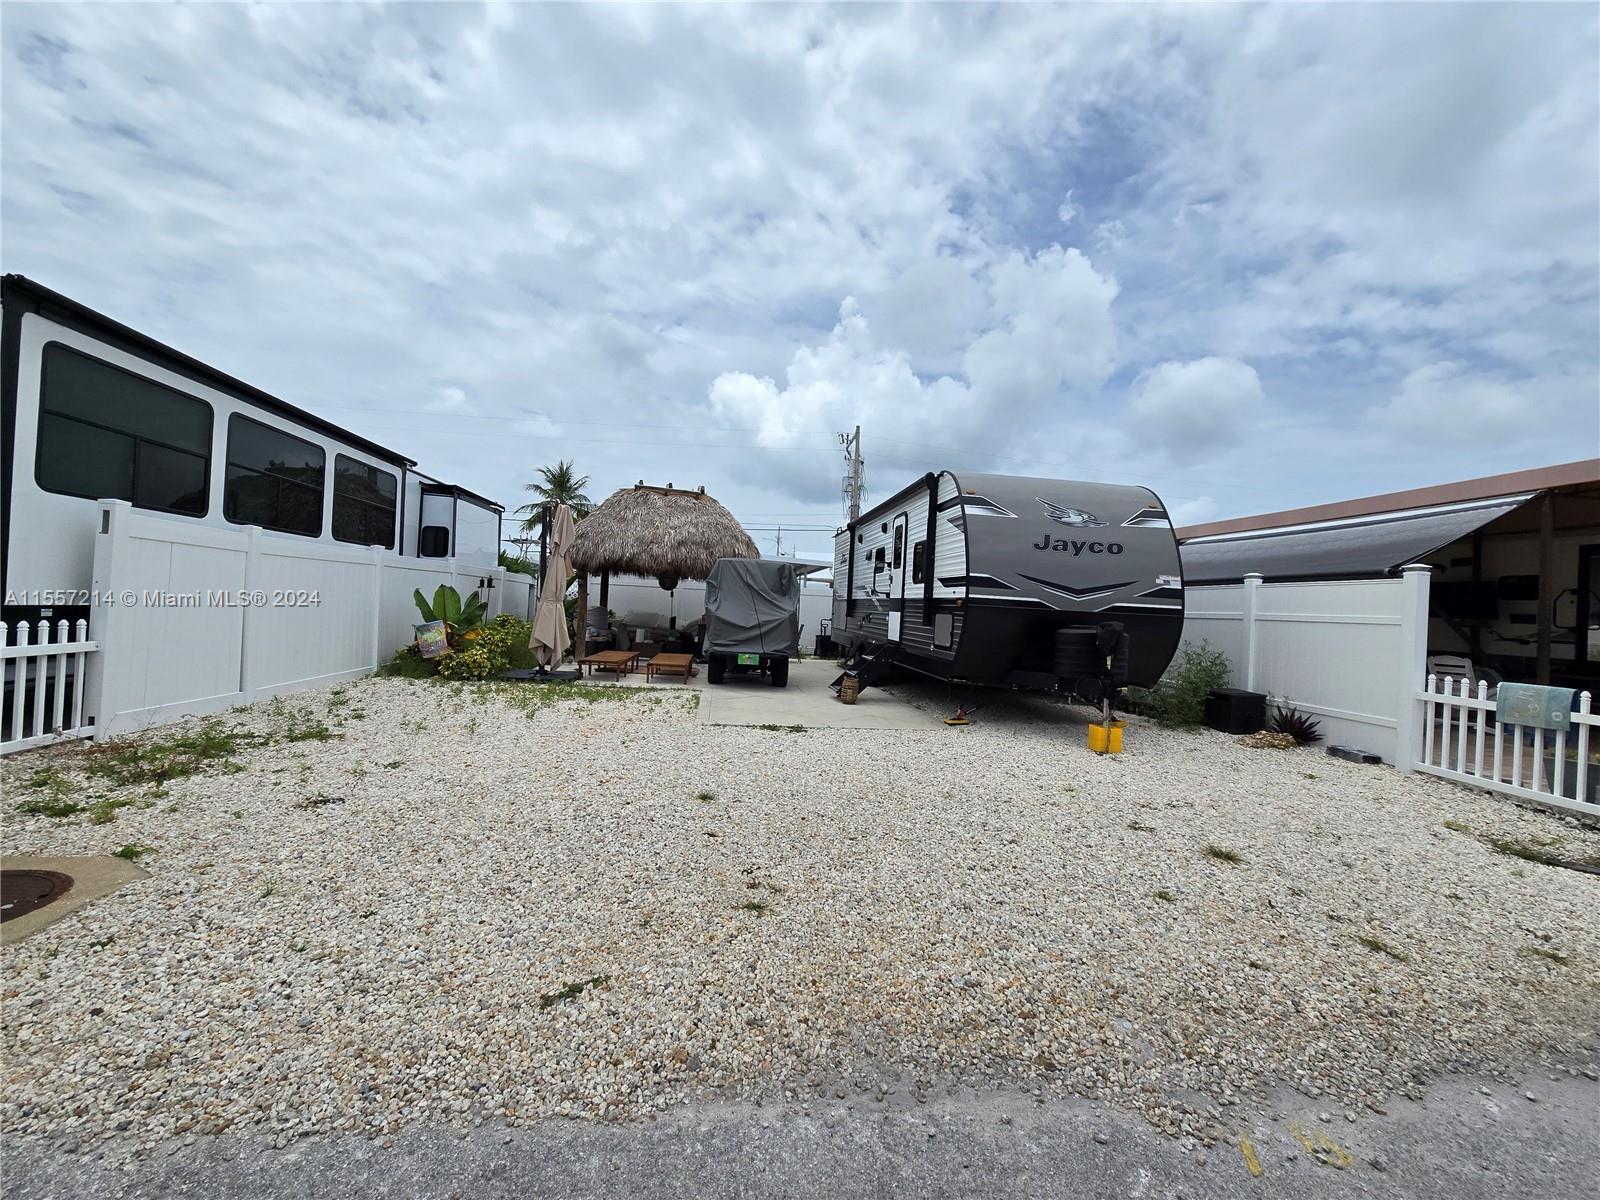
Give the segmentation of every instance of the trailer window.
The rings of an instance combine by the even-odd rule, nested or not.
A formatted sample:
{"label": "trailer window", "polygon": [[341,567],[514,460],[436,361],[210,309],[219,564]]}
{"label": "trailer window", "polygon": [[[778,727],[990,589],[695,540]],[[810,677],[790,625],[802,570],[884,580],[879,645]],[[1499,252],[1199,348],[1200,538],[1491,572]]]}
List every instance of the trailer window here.
{"label": "trailer window", "polygon": [[223,516],[230,522],[315,537],[321,534],[325,452],[317,445],[235,413],[229,422]]}
{"label": "trailer window", "polygon": [[339,453],[335,458],[335,475],[332,514],[333,537],[340,541],[393,549],[398,486],[397,477],[393,474]]}
{"label": "trailer window", "polygon": [[903,566],[904,556],[904,538],[905,530],[903,526],[898,526],[895,531],[893,549],[893,566],[897,571]]}
{"label": "trailer window", "polygon": [[912,583],[918,583],[924,582],[925,564],[926,540],[920,540],[914,544],[912,552]]}
{"label": "trailer window", "polygon": [[55,342],[48,344],[43,354],[35,480],[44,491],[93,499],[121,499],[143,508],[203,517],[208,509],[209,469],[213,414],[209,404],[139,375],[88,356]]}

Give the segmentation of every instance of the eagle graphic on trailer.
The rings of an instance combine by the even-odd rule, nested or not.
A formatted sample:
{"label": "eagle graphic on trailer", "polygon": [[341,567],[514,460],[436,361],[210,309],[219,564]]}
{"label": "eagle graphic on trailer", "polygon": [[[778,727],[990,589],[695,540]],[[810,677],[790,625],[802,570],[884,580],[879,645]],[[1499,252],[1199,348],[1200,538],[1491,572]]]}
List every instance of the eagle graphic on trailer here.
{"label": "eagle graphic on trailer", "polygon": [[945,471],[930,472],[858,517],[835,536],[833,637],[851,651],[878,662],[890,661],[935,677],[980,685],[1027,687],[1104,703],[1117,687],[1153,685],[1169,664],[1182,635],[1184,596],[1178,546],[1167,510],[1155,494],[1143,487]]}

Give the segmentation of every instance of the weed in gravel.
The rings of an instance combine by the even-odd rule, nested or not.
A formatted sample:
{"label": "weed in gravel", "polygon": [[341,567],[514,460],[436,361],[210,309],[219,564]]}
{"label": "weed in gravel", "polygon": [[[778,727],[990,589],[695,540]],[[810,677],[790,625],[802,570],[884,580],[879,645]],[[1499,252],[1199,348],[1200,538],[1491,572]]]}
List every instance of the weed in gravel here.
{"label": "weed in gravel", "polygon": [[279,889],[278,885],[275,881],[269,880],[258,895],[258,899],[267,899],[278,893]]}
{"label": "weed in gravel", "polygon": [[116,810],[134,803],[133,798],[103,798],[95,801],[89,808],[89,823],[93,825],[101,825],[110,823],[116,819]]}
{"label": "weed in gravel", "polygon": [[806,732],[806,727],[799,724],[782,725],[771,723],[764,723],[753,726],[757,729],[770,732],[780,732],[801,733]]}
{"label": "weed in gravel", "polygon": [[1136,820],[1132,820],[1127,823],[1126,828],[1131,831],[1150,833],[1156,832],[1156,827],[1144,824]]}
{"label": "weed in gravel", "polygon": [[113,852],[113,856],[136,864],[144,855],[152,852],[153,847],[130,843],[124,845],[119,849]]}
{"label": "weed in gravel", "polygon": [[1245,861],[1242,855],[1232,849],[1212,844],[1208,844],[1203,847],[1203,853],[1214,860],[1234,864],[1239,864]]}
{"label": "weed in gravel", "polygon": [[382,764],[383,769],[390,770],[398,769],[404,765],[403,760],[393,760]]}
{"label": "weed in gravel", "polygon": [[704,803],[709,803],[714,802],[716,798],[713,792],[707,791],[700,791],[695,797],[697,801]]}
{"label": "weed in gravel", "polygon": [[55,768],[40,768],[33,772],[25,786],[34,793],[43,793],[33,795],[16,806],[17,811],[25,814],[64,818],[83,811],[85,806],[72,799],[74,788],[71,778]]}
{"label": "weed in gravel", "polygon": [[366,777],[368,773],[366,766],[361,762],[358,761],[348,769],[348,773],[358,780]]}
{"label": "weed in gravel", "polygon": [[233,819],[242,819],[245,813],[241,810],[234,810],[230,813]]}
{"label": "weed in gravel", "polygon": [[1449,830],[1469,834],[1473,832],[1470,826],[1462,822],[1447,819],[1443,823],[1444,827]]}
{"label": "weed in gravel", "polygon": [[115,941],[115,935],[107,935],[105,937],[91,940],[89,944],[91,948],[98,949],[103,949],[112,945]]}
{"label": "weed in gravel", "polygon": [[336,739],[342,739],[344,735],[335,733],[325,723],[295,717],[281,735],[283,741],[288,742],[315,741],[324,742]]}
{"label": "weed in gravel", "polygon": [[1570,960],[1570,955],[1548,947],[1538,946],[1524,947],[1524,953],[1561,965],[1566,965]]}
{"label": "weed in gravel", "polygon": [[1398,962],[1405,963],[1410,961],[1409,955],[1402,951],[1377,938],[1365,935],[1357,935],[1355,940],[1366,949],[1382,954]]}
{"label": "weed in gravel", "polygon": [[1157,900],[1167,903],[1175,903],[1177,898],[1175,894],[1169,889],[1164,888],[1156,890],[1153,894]]}
{"label": "weed in gravel", "polygon": [[176,737],[142,743],[114,741],[86,748],[82,760],[85,773],[116,786],[162,784],[174,778],[186,777],[227,762],[241,749],[262,743],[262,736],[235,729],[229,729],[216,721],[209,721]]}
{"label": "weed in gravel", "polygon": [[611,977],[607,974],[593,976],[581,981],[569,983],[555,993],[541,993],[539,1004],[540,1010],[544,1011],[561,1002],[576,998],[589,988],[600,988],[609,983]]}
{"label": "weed in gravel", "polygon": [[55,818],[64,818],[84,811],[85,806],[67,799],[48,796],[30,798],[17,805],[17,811],[25,814],[49,816]]}
{"label": "weed in gravel", "polygon": [[746,900],[735,907],[739,910],[747,911],[759,916],[764,916],[771,906],[766,901],[758,900]]}

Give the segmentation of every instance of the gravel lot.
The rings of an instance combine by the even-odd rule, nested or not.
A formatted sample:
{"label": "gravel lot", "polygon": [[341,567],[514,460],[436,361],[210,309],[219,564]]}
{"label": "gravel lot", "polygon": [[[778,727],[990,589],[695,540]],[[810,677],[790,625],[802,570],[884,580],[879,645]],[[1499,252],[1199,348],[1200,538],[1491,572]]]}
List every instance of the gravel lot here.
{"label": "gravel lot", "polygon": [[[82,751],[6,759],[4,853],[89,854],[148,844],[151,875],[4,952],[4,1133],[126,1154],[176,1134],[251,1132],[286,1141],[316,1130],[392,1135],[409,1128],[637,1116],[693,1100],[766,1098],[800,1108],[850,1095],[911,1104],[951,1088],[992,1085],[1101,1098],[1183,1138],[1219,1138],[1273,1083],[1294,1086],[1337,1122],[1445,1070],[1509,1068],[1592,1044],[1600,1017],[1600,878],[1494,853],[1485,836],[1600,854],[1600,834],[1438,781],[1338,762],[1318,752],[1251,750],[1218,733],[1175,733],[1134,722],[1123,757],[1101,760],[1083,748],[1082,712],[1024,696],[989,703],[967,729],[802,732],[700,726],[686,691],[612,692],[599,701],[526,704],[530,690],[377,680],[261,705],[223,719],[269,741],[187,778],[114,791],[81,777]],[[42,767],[111,798],[139,798],[104,824],[15,813]]]}

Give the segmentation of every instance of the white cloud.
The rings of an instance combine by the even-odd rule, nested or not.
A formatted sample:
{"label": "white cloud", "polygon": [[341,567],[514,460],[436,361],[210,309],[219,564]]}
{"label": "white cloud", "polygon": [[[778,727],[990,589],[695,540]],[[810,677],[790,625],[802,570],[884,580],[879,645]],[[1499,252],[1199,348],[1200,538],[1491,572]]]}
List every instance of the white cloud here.
{"label": "white cloud", "polygon": [[[1360,22],[1339,8],[1071,6],[778,7],[10,5],[0,26],[0,205],[7,270],[23,271],[221,367],[417,456],[430,471],[509,501],[537,464],[574,456],[601,495],[642,475],[683,482],[684,462],[737,512],[822,520],[837,514],[835,430],[863,418],[873,475],[886,485],[957,448],[983,468],[1149,481],[1176,497],[1213,496],[1220,513],[1267,510],[1369,490],[1553,462],[1600,438],[1595,330],[1600,321],[1599,19],[1587,6],[1385,5]],[[1239,389],[1165,414],[1156,440],[1125,439],[1076,419],[1108,379],[1156,406],[1211,359],[1248,363],[1260,391],[1296,399],[1237,420]],[[1503,428],[1507,387],[1543,406],[1520,438],[1382,437],[1459,385],[1487,427]],[[1213,461],[1161,452],[1207,402],[1220,409],[1199,428]],[[1464,375],[1405,376],[1450,362],[1474,366]],[[1222,479],[1216,459],[1253,464]]]}
{"label": "white cloud", "polygon": [[1388,402],[1374,411],[1375,418],[1400,433],[1447,441],[1489,441],[1520,440],[1537,429],[1545,386],[1477,375],[1459,362],[1435,362],[1409,372]]}
{"label": "white cloud", "polygon": [[[1009,254],[988,273],[986,327],[961,350],[959,372],[925,379],[904,349],[883,340],[853,297],[841,304],[838,322],[824,343],[797,349],[781,383],[745,372],[726,372],[714,379],[708,395],[713,416],[732,425],[755,429],[760,448],[785,452],[819,434],[860,425],[896,443],[913,443],[958,459],[976,442],[991,452],[1005,449],[1016,436],[1032,432],[1041,419],[1052,419],[1065,389],[1081,393],[1099,387],[1115,362],[1115,334],[1110,309],[1118,288],[1077,250],[1053,246],[1031,257]],[[746,462],[742,474],[775,482],[799,498],[812,498],[833,485],[811,462],[781,453]]]}
{"label": "white cloud", "polygon": [[1249,365],[1230,358],[1208,357],[1189,362],[1166,362],[1140,374],[1131,389],[1131,409],[1136,422],[1128,427],[1132,437],[1178,452],[1231,443],[1238,439],[1248,421],[1261,411],[1264,399],[1262,386],[1256,371]]}

